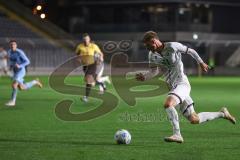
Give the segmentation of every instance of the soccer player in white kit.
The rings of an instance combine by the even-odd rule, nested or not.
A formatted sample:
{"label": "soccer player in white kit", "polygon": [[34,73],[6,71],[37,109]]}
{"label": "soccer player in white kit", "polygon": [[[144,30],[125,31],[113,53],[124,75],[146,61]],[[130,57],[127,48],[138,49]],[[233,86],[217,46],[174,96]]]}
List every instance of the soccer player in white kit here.
{"label": "soccer player in white kit", "polygon": [[[4,51],[4,49],[1,45],[0,48],[0,72],[3,71],[4,73],[5,74],[9,76],[11,76],[11,75],[8,69],[7,62],[7,53],[5,49]],[[0,75],[1,77],[1,73]]]}
{"label": "soccer player in white kit", "polygon": [[152,31],[149,31],[144,34],[143,42],[145,46],[149,51],[149,60],[150,64],[153,64],[150,71],[146,73],[140,73],[136,74],[136,79],[140,81],[144,81],[152,78],[159,74],[158,68],[162,69],[163,75],[165,80],[169,86],[169,92],[165,101],[164,106],[167,113],[169,119],[173,127],[173,135],[163,139],[167,142],[173,142],[182,143],[183,141],[180,131],[178,114],[175,108],[178,104],[180,107],[180,112],[193,124],[198,124],[212,120],[218,118],[223,118],[228,120],[234,124],[236,123],[235,118],[228,112],[227,108],[223,107],[219,112],[202,112],[197,114],[194,109],[194,104],[192,99],[190,96],[191,87],[187,77],[184,73],[183,63],[181,59],[182,54],[188,54],[192,56],[197,62],[200,66],[203,71],[207,72],[209,68],[207,64],[205,64],[196,51],[183,45],[183,44],[176,42],[172,42],[162,43],[159,39],[157,33]]}
{"label": "soccer player in white kit", "polygon": [[94,56],[94,57],[96,64],[96,73],[95,77],[96,83],[99,87],[100,92],[98,93],[103,94],[104,94],[104,92],[106,89],[105,81],[106,82],[110,84],[111,84],[111,82],[109,78],[109,76],[103,76],[104,66],[104,61],[100,54],[99,53],[95,53]]}

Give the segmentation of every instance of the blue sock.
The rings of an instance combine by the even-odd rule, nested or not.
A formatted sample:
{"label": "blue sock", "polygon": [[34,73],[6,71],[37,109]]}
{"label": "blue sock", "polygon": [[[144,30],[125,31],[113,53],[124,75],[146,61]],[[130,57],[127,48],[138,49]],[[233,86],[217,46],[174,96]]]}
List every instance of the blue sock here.
{"label": "blue sock", "polygon": [[11,100],[15,102],[16,100],[18,89],[13,89],[12,92]]}
{"label": "blue sock", "polygon": [[33,87],[37,82],[38,81],[34,80],[32,81],[31,81],[27,83],[25,83],[26,89],[29,89]]}

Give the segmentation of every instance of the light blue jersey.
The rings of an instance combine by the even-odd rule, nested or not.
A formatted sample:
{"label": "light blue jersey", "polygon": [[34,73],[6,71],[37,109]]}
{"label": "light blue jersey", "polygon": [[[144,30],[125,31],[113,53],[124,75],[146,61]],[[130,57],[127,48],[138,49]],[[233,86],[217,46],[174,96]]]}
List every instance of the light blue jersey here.
{"label": "light blue jersey", "polygon": [[[26,71],[25,67],[30,64],[30,62],[26,55],[25,55],[24,51],[21,51],[23,50],[17,48],[15,51],[11,50],[11,48],[8,52],[9,62],[10,67],[13,71],[14,75],[13,76],[13,80],[18,82],[19,83],[23,84],[24,80],[24,77],[26,73]],[[16,66],[17,63],[20,67],[18,69]]]}

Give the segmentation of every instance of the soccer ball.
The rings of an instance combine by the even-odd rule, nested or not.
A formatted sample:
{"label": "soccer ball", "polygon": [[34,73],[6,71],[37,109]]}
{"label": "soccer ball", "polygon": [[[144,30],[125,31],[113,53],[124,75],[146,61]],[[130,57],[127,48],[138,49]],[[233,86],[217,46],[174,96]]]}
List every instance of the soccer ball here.
{"label": "soccer ball", "polygon": [[129,144],[131,141],[131,137],[130,133],[126,130],[125,129],[121,129],[119,130],[115,133],[114,138],[117,144]]}
{"label": "soccer ball", "polygon": [[101,62],[101,54],[99,53],[95,53],[94,56],[94,61],[98,63]]}

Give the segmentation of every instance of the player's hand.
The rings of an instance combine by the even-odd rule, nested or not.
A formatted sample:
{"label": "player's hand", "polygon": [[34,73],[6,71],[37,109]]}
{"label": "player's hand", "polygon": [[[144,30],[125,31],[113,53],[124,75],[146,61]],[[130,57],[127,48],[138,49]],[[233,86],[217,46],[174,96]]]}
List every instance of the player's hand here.
{"label": "player's hand", "polygon": [[15,67],[19,69],[20,68],[21,68],[19,64],[15,64]]}
{"label": "player's hand", "polygon": [[101,56],[100,59],[101,62],[105,61],[104,60],[103,56]]}
{"label": "player's hand", "polygon": [[200,63],[200,65],[201,69],[205,72],[209,72],[208,71],[210,68],[207,64],[203,62],[204,63]]}
{"label": "player's hand", "polygon": [[80,56],[79,55],[76,59],[76,60],[78,63],[82,63],[82,60]]}
{"label": "player's hand", "polygon": [[145,75],[144,77],[143,73],[140,73],[136,74],[136,80],[139,81],[145,81]]}

